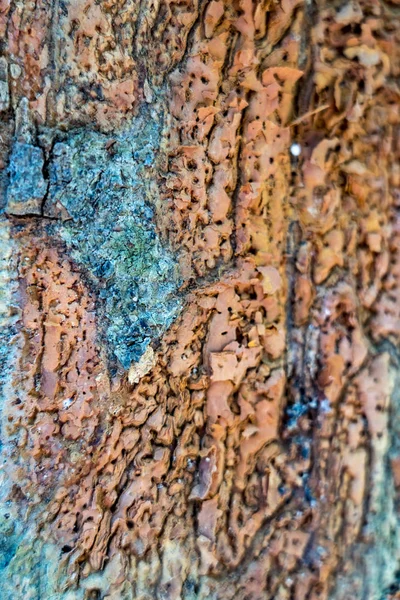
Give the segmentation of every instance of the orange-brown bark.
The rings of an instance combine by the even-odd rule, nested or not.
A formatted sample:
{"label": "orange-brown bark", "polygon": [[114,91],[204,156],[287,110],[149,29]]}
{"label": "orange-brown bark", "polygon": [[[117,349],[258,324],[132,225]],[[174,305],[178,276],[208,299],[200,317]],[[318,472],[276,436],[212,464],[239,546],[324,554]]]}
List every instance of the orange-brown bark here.
{"label": "orange-brown bark", "polygon": [[[110,599],[375,600],[396,598],[399,561],[400,413],[398,382],[400,330],[399,15],[396,1],[362,0],[352,2],[241,0],[22,2],[0,2],[0,29],[5,41],[0,66],[1,137],[4,201],[0,232],[5,258],[0,275],[2,324],[5,342],[2,421],[4,469],[0,527],[4,533],[4,598]],[[153,165],[145,164],[158,235],[179,266],[180,277],[175,294],[182,308],[167,331],[149,338],[146,354],[127,369],[110,363],[110,339],[103,336],[104,295],[113,293],[104,274],[94,276],[61,229],[76,218],[63,193],[67,168],[58,157],[69,149],[68,135],[77,130],[103,132],[107,154],[120,161],[121,131],[140,138],[139,118],[146,105],[163,128]],[[22,202],[11,161],[28,147],[41,148],[47,193],[33,197],[34,215]],[[62,190],[52,200],[53,171]],[[39,181],[39,174],[25,166],[27,176]],[[128,185],[122,176],[117,189]],[[86,190],[99,189],[97,180]]]}

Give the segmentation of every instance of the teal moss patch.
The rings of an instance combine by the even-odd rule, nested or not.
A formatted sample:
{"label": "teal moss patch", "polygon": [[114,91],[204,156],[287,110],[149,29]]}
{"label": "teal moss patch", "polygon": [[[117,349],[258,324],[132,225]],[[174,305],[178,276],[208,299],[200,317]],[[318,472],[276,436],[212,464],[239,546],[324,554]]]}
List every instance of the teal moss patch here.
{"label": "teal moss patch", "polygon": [[15,535],[14,528],[14,524],[8,512],[4,512],[4,505],[2,505],[2,512],[5,513],[0,515],[0,573],[4,570],[15,556],[20,540],[19,536]]}
{"label": "teal moss patch", "polygon": [[48,227],[51,233],[61,235],[73,258],[88,274],[97,296],[100,300],[99,319],[106,340],[111,361],[115,360],[127,370],[131,363],[139,360],[151,342],[158,339],[168,328],[180,310],[181,302],[177,290],[181,283],[177,261],[168,248],[160,240],[156,230],[154,208],[157,197],[157,187],[151,183],[155,176],[155,165],[160,144],[161,123],[146,111],[134,120],[130,128],[112,137],[89,130],[71,132],[53,145],[48,165],[49,188],[44,207],[44,215],[55,218],[62,216],[63,220],[53,221]]}

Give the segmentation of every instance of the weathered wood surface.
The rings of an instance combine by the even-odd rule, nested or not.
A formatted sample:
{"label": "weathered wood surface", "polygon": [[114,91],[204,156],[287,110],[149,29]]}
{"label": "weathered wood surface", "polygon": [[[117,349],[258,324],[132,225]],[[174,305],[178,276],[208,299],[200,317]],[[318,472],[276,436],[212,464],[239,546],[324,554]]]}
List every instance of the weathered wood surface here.
{"label": "weathered wood surface", "polygon": [[400,481],[400,183],[399,142],[400,8],[398,0],[100,0],[0,0],[0,80],[1,302],[2,464],[0,494],[1,600],[153,600],[382,600],[396,597],[400,551],[398,496]]}

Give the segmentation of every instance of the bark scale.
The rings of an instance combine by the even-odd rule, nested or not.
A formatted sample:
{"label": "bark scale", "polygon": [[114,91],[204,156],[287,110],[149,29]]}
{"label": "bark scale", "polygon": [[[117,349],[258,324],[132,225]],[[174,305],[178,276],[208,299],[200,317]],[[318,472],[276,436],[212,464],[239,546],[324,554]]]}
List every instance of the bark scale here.
{"label": "bark scale", "polygon": [[400,449],[400,190],[399,139],[400,9],[397,1],[198,0],[0,0],[0,79],[1,305],[2,464],[0,505],[2,598],[75,600],[102,599],[382,600],[398,598]]}

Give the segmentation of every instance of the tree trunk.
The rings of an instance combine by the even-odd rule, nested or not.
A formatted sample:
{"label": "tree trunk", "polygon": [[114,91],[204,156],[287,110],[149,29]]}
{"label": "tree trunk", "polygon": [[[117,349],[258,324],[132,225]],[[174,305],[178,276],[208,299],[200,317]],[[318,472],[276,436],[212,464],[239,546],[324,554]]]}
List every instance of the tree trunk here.
{"label": "tree trunk", "polygon": [[384,600],[398,598],[400,543],[399,501],[400,473],[400,141],[399,137],[400,3],[393,0],[0,0],[1,215],[1,417],[0,560],[2,600]]}

